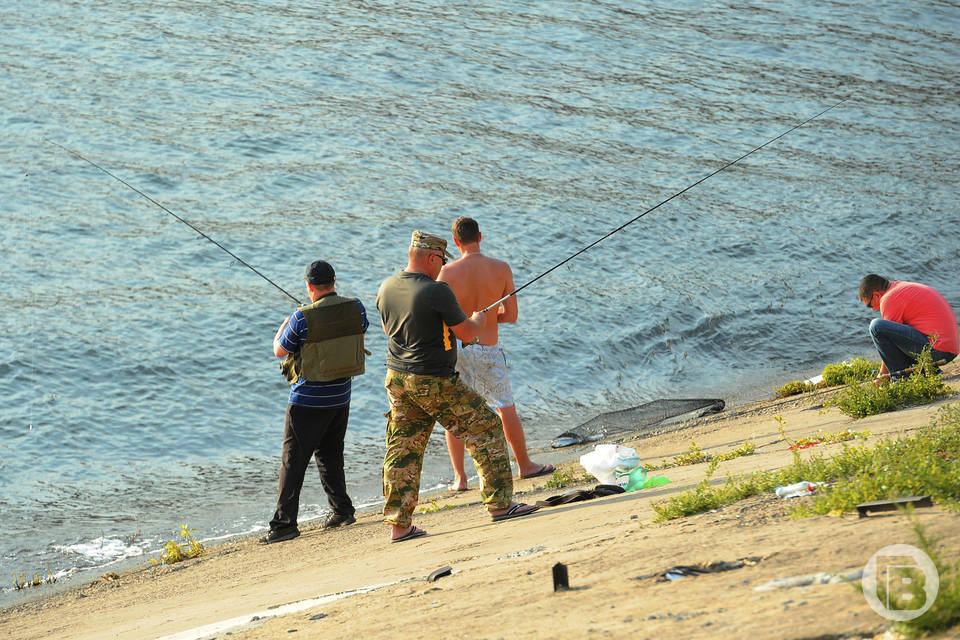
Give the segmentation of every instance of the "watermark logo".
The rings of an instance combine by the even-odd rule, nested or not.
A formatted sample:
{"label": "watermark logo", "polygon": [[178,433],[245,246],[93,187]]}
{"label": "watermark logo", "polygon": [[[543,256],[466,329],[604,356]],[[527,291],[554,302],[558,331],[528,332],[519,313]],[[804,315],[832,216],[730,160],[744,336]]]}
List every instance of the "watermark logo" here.
{"label": "watermark logo", "polygon": [[919,617],[933,605],[939,589],[939,575],[935,565],[924,551],[913,546],[904,544],[897,544],[882,548],[873,555],[864,568],[861,584],[864,596],[871,608],[881,616],[892,621],[908,621]]}

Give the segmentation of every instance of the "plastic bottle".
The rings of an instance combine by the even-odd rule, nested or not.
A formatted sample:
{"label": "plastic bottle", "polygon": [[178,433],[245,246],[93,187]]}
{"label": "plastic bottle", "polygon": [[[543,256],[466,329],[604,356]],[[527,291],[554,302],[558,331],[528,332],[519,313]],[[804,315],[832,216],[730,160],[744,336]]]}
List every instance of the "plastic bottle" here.
{"label": "plastic bottle", "polygon": [[629,492],[637,490],[643,487],[647,477],[646,469],[639,465],[630,471],[626,484],[624,487],[625,492]]}
{"label": "plastic bottle", "polygon": [[784,499],[808,495],[815,492],[816,486],[823,483],[813,483],[806,481],[803,481],[785,486],[779,486],[775,488],[775,492],[779,498]]}

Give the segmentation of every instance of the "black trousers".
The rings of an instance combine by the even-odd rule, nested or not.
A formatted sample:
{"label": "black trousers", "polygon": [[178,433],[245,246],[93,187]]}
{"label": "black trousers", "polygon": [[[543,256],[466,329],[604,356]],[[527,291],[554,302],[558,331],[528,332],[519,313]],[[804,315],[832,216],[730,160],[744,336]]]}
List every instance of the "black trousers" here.
{"label": "black trousers", "polygon": [[300,495],[305,473],[311,457],[315,457],[322,483],[332,512],[343,515],[353,515],[355,510],[347,493],[344,472],[344,438],[349,416],[349,406],[331,409],[306,407],[287,404],[281,463],[277,509],[270,523],[271,530],[278,530],[296,526]]}

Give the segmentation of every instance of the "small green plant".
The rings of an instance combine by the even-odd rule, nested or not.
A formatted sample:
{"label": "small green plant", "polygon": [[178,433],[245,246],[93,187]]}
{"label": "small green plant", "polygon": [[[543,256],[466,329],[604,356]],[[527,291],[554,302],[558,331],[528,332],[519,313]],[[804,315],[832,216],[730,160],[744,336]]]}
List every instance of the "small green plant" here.
{"label": "small green plant", "polygon": [[431,500],[430,504],[422,506],[418,509],[420,513],[432,513],[441,511],[441,510],[454,508],[454,506],[449,504],[441,505],[435,500]]}
{"label": "small green plant", "polygon": [[747,440],[741,445],[729,451],[717,455],[712,458],[718,462],[727,461],[739,457],[751,455],[755,452],[756,446],[751,441]]}
{"label": "small green plant", "polygon": [[949,394],[951,390],[943,383],[941,375],[936,372],[929,349],[925,348],[921,354],[915,369],[908,377],[888,384],[862,383],[851,383],[836,396],[826,402],[824,406],[836,406],[843,413],[855,419],[878,414],[918,404],[925,404]]}
{"label": "small green plant", "polygon": [[556,469],[550,478],[545,481],[545,488],[552,489],[557,489],[564,488],[568,486],[587,483],[595,481],[595,477],[588,473],[578,476],[568,472]]}
{"label": "small green plant", "polygon": [[784,398],[812,391],[821,388],[841,385],[852,384],[872,379],[879,370],[880,363],[859,357],[850,360],[826,365],[822,373],[822,380],[816,384],[805,381],[795,381],[789,382],[775,390],[776,398]]}
{"label": "small green plant", "polygon": [[876,361],[871,361],[861,357],[850,360],[826,365],[822,373],[824,386],[831,386],[846,385],[871,380],[879,372],[880,363]]}
{"label": "small green plant", "polygon": [[193,529],[188,528],[186,524],[182,524],[180,531],[179,540],[175,539],[167,542],[162,546],[160,559],[151,559],[151,564],[173,564],[188,559],[200,556],[205,550],[203,545],[193,537]]}
{"label": "small green plant", "polygon": [[704,453],[696,443],[692,439],[688,451],[673,458],[674,464],[676,466],[683,466],[696,464],[710,460],[709,454]]}
{"label": "small green plant", "polygon": [[828,443],[835,443],[847,441],[855,439],[865,439],[871,436],[870,430],[859,431],[855,431],[848,429],[842,431],[832,432],[823,432],[819,430],[817,436],[821,442]]}
{"label": "small green plant", "polygon": [[786,422],[784,418],[779,415],[775,415],[774,418],[778,425],[778,430],[779,436],[778,441],[782,441],[786,438],[785,433],[785,426]]}
{"label": "small green plant", "polygon": [[747,440],[741,445],[729,451],[713,456],[702,451],[700,447],[693,440],[687,452],[674,456],[672,460],[662,459],[660,463],[645,463],[644,466],[648,471],[661,470],[682,466],[692,465],[713,460],[718,462],[730,460],[735,458],[753,454],[757,448],[751,441]]}
{"label": "small green plant", "polygon": [[708,467],[703,478],[693,489],[674,496],[665,503],[654,504],[653,508],[658,514],[657,521],[661,521],[710,510],[723,504],[724,497],[712,488],[709,481],[717,467],[718,461],[713,460]]}
{"label": "small green plant", "polygon": [[815,385],[805,381],[792,381],[776,389],[775,392],[777,398],[784,398],[812,391],[816,388]]}
{"label": "small green plant", "polygon": [[[929,609],[914,620],[894,623],[894,631],[905,637],[914,638],[948,629],[960,623],[960,561],[946,562],[938,551],[938,540],[928,533],[910,511],[907,514],[917,539],[917,546],[931,559],[937,570],[939,578],[939,586],[936,597]],[[926,595],[921,581],[912,581],[908,600],[898,593],[894,599],[901,610],[908,609],[915,603],[924,603]],[[883,583],[878,583],[878,595],[882,601],[886,601],[886,595]]]}

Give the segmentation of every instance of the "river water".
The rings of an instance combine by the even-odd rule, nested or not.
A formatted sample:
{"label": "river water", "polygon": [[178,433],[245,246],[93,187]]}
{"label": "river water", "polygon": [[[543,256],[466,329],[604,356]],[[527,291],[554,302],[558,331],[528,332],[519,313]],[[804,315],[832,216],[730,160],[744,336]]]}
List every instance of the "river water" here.
{"label": "river water", "polygon": [[[0,511],[6,535],[0,539],[0,604],[30,596],[10,589],[12,574],[58,574],[60,586],[148,558],[186,522],[204,542],[263,530],[274,506],[286,387],[270,349],[274,331],[295,305],[285,294],[159,207],[53,143],[73,149],[149,195],[303,301],[303,265],[321,257],[336,266],[340,293],[361,297],[371,314],[369,373],[356,380],[345,456],[349,487],[356,504],[374,507],[379,499],[386,403],[382,383],[385,342],[373,302],[379,282],[402,266],[412,229],[446,235],[455,216],[471,215],[481,223],[484,252],[510,261],[518,286],[682,189],[829,106],[847,101],[662,206],[520,292],[520,322],[502,330],[518,407],[532,447],[599,413],[666,397],[723,397],[730,403],[771,394],[772,387],[817,373],[825,363],[873,352],[865,328],[872,315],[856,299],[857,280],[868,272],[930,283],[960,308],[957,180],[960,168],[960,8],[953,2],[776,2],[594,1],[449,3],[228,1],[26,2],[0,3],[0,195]],[[451,477],[440,432],[429,446],[423,487],[436,487]],[[304,485],[302,520],[323,515],[326,499],[312,469]]]}

